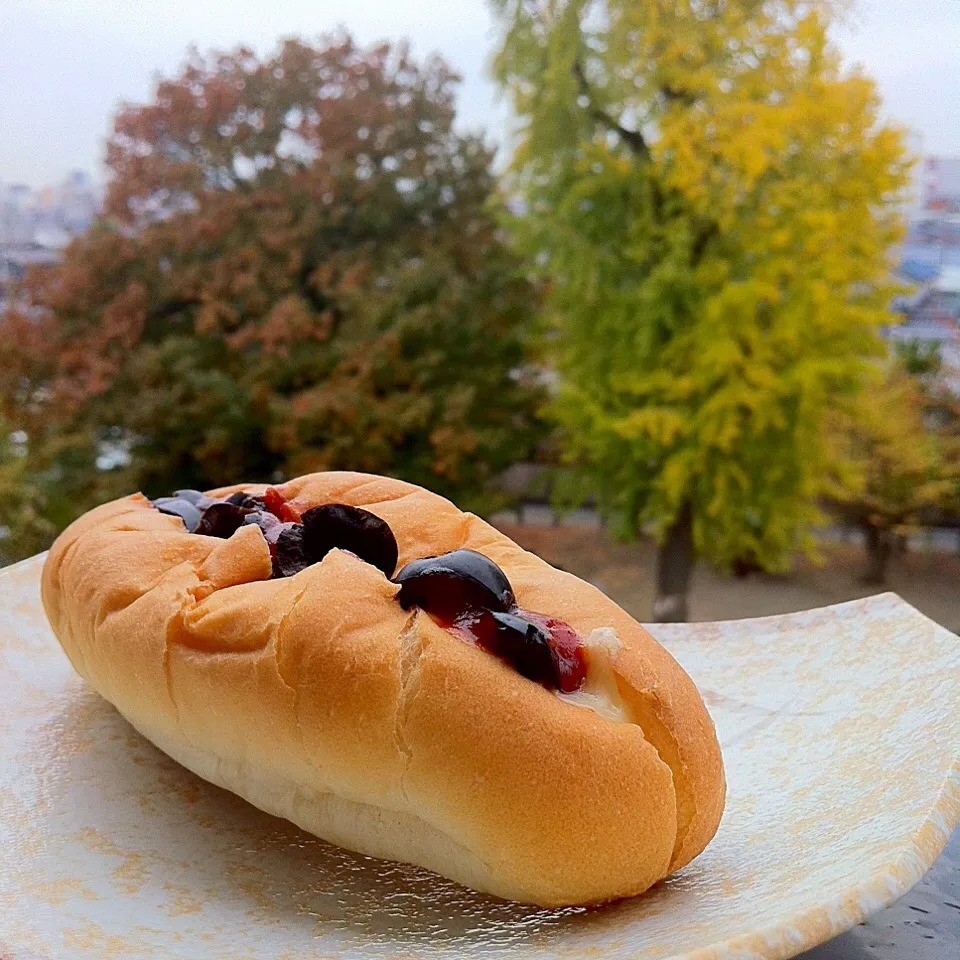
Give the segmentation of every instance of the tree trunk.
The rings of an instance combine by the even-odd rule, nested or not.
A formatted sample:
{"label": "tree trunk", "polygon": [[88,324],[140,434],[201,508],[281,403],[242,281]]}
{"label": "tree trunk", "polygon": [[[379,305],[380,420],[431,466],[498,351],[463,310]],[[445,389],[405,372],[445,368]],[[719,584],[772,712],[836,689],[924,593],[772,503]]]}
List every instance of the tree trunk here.
{"label": "tree trunk", "polygon": [[743,579],[753,573],[766,573],[765,568],[759,563],[755,559],[752,555],[748,554],[735,558],[732,564],[732,572],[737,579]]}
{"label": "tree trunk", "polygon": [[683,505],[658,552],[657,563],[657,592],[653,607],[653,621],[658,622],[685,622],[688,618],[688,592],[694,557],[692,508],[689,502]]}
{"label": "tree trunk", "polygon": [[867,564],[863,579],[866,584],[878,586],[885,584],[887,565],[891,553],[892,539],[890,533],[885,529],[868,524],[864,529],[867,557]]}

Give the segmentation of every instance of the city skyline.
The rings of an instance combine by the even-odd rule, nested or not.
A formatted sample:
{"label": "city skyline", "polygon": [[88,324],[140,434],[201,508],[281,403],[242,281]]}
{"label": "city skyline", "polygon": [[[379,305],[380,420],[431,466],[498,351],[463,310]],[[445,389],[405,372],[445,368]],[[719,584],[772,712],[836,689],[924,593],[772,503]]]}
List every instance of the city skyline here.
{"label": "city skyline", "polygon": [[[485,128],[492,141],[503,143],[508,126],[508,110],[497,99],[486,69],[495,38],[486,0],[394,0],[388,6],[380,0],[330,0],[320,9],[304,0],[292,0],[273,9],[245,0],[234,3],[228,19],[214,0],[161,0],[149,6],[121,7],[110,0],[79,0],[69,5],[33,0],[8,0],[4,29],[0,39],[0,89],[8,92],[0,102],[0,126],[18,135],[0,138],[0,182],[25,184],[35,189],[61,182],[74,169],[87,170],[98,182],[103,180],[102,148],[119,102],[148,100],[157,75],[175,74],[191,42],[202,50],[248,44],[262,54],[272,48],[280,37],[296,33],[310,38],[343,25],[363,44],[383,38],[409,37],[417,56],[439,51],[463,76],[458,105],[462,128]],[[848,64],[859,62],[877,81],[884,100],[883,116],[909,128],[912,148],[917,153],[960,157],[960,14],[955,0],[926,0],[922,6],[907,0],[860,0],[850,22],[834,33]]]}

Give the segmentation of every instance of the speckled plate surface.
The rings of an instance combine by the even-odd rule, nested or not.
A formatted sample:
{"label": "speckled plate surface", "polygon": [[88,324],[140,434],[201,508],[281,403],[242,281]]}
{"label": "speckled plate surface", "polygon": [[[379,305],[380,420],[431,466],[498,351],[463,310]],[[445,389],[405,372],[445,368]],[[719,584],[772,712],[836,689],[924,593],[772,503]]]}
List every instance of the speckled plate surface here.
{"label": "speckled plate surface", "polygon": [[727,623],[659,626],[653,630],[696,680],[716,721],[724,750],[729,784],[727,811],[715,841],[697,861],[644,897],[595,910],[539,910],[486,899],[413,868],[384,864],[331,848],[187,773],[144,740],[75,676],[47,626],[37,594],[41,557],[0,572],[0,957],[4,960],[66,960],[152,957],[231,960],[346,958],[651,958],[786,958],[827,939],[894,900],[918,880],[940,852],[960,816],[960,641],[891,594],[792,615]]}

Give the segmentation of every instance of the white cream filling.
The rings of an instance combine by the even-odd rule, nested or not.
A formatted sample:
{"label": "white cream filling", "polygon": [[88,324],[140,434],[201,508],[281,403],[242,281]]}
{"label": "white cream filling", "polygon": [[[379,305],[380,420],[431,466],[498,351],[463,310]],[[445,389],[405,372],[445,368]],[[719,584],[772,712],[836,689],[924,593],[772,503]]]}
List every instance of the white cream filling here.
{"label": "white cream filling", "polygon": [[592,710],[600,716],[616,722],[630,722],[626,707],[620,695],[613,667],[613,660],[623,646],[612,627],[601,627],[593,630],[584,642],[587,666],[586,676],[581,689],[571,693],[556,692],[557,697],[567,703]]}

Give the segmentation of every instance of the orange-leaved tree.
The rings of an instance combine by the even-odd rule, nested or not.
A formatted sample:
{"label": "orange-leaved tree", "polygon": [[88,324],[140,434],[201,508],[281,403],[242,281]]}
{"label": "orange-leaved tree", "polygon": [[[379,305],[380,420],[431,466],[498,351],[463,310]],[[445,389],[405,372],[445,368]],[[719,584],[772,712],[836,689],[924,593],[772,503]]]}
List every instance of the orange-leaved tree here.
{"label": "orange-leaved tree", "polygon": [[[524,373],[525,345],[534,297],[502,242],[491,207],[491,154],[480,138],[454,131],[456,78],[439,58],[414,61],[403,44],[360,48],[345,34],[314,45],[291,39],[265,60],[246,50],[189,59],[177,77],[160,82],[150,103],[121,108],[106,150],[109,178],[104,220],[68,248],[63,265],[32,276],[0,331],[0,411],[32,469],[33,509],[57,527],[98,499],[138,487],[155,496],[172,488],[281,477],[330,467],[387,472],[482,505],[497,471],[528,453],[535,439],[537,390]],[[0,508],[0,523],[12,528],[4,554],[16,557],[16,520]]]}

